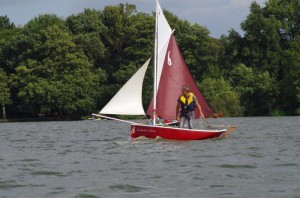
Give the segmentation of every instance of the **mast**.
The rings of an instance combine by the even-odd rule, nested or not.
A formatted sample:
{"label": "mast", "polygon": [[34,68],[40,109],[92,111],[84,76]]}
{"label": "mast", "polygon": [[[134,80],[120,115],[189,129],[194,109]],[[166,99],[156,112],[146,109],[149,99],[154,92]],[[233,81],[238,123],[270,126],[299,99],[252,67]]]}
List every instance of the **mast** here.
{"label": "mast", "polygon": [[156,0],[156,15],[155,24],[154,47],[154,70],[153,78],[154,76],[153,83],[153,113],[152,117],[153,121],[153,125],[156,125],[156,105],[157,87],[157,65],[158,43],[158,13],[159,15],[158,6],[158,0]]}

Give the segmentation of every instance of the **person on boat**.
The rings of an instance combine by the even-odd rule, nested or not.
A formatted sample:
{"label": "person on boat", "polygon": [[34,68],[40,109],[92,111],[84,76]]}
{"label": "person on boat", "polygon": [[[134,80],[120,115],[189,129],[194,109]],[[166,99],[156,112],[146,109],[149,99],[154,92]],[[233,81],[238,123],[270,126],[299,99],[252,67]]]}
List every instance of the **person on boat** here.
{"label": "person on boat", "polygon": [[[160,118],[156,112],[155,116],[156,120],[156,124],[160,124]],[[147,122],[148,125],[153,125],[153,114],[151,117]]]}
{"label": "person on boat", "polygon": [[180,128],[183,128],[185,124],[186,121],[188,121],[188,125],[189,129],[192,129],[193,127],[193,122],[195,115],[195,108],[197,107],[200,113],[200,117],[203,118],[204,118],[204,114],[203,113],[200,105],[195,95],[190,91],[190,87],[187,85],[183,85],[182,90],[182,94],[179,96],[176,108],[176,117],[180,124]]}

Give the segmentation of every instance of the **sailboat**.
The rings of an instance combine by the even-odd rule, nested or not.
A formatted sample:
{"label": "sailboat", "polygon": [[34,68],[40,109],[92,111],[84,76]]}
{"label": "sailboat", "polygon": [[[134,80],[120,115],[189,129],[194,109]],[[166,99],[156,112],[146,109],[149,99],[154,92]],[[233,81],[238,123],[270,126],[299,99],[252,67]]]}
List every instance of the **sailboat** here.
{"label": "sailboat", "polygon": [[[181,92],[182,85],[189,85],[192,91],[197,98],[205,118],[215,115],[198,88],[182,56],[175,39],[174,32],[170,27],[164,15],[158,0],[156,0],[156,22],[155,27],[153,76],[153,98],[146,113],[153,116],[153,125],[114,118],[106,115],[146,115],[142,103],[142,87],[145,74],[151,58],[148,59],[143,65],[126,83],[98,114],[92,115],[124,122],[131,123],[130,138],[135,139],[140,137],[153,138],[162,138],[174,140],[200,140],[214,138],[225,137],[229,136],[236,127],[228,125],[216,127],[210,126],[205,129],[190,129],[174,127],[167,124],[156,123],[156,117],[159,116],[165,119],[172,120],[176,120],[176,110],[177,100]],[[199,112],[195,110],[195,119],[200,117]]]}

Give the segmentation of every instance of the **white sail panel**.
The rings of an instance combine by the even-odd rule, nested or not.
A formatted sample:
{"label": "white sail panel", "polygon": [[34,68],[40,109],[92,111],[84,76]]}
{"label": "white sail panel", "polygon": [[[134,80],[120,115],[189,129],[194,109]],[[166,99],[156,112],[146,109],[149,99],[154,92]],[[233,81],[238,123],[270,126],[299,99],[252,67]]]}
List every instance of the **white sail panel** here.
{"label": "white sail panel", "polygon": [[100,112],[100,114],[104,114],[125,115],[145,115],[145,112],[142,105],[142,87],[145,74],[150,61],[150,57],[144,64],[126,83]]}
{"label": "white sail panel", "polygon": [[157,52],[157,84],[156,82],[157,89],[158,91],[158,88],[160,80],[162,70],[167,49],[170,37],[172,33],[172,31],[164,15],[160,5],[159,4],[157,0],[156,12],[157,14]]}

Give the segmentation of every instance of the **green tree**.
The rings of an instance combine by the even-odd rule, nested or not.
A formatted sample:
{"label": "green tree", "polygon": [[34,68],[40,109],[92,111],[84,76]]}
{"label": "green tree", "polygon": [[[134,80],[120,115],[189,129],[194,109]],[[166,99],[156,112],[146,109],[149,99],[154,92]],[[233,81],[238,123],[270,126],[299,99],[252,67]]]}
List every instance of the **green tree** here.
{"label": "green tree", "polygon": [[299,78],[300,74],[300,34],[291,44],[290,48],[291,49],[285,50],[284,54],[285,58],[283,62],[285,66],[283,69],[283,78],[280,84],[281,88],[281,96],[280,94],[281,101],[286,101],[278,104],[281,110],[285,110],[290,115],[298,114],[300,108],[299,93],[300,82]]}
{"label": "green tree", "polygon": [[221,113],[222,113],[226,116],[242,116],[243,114],[243,109],[240,103],[239,99],[239,95],[233,91],[233,89],[229,83],[227,82],[222,78],[217,79],[211,78],[205,78],[199,85],[200,89],[207,100],[208,102],[214,110],[214,112]]}
{"label": "green tree", "polygon": [[11,23],[9,18],[5,15],[6,16],[0,16],[0,31],[8,29],[16,28],[15,27],[14,23]]}
{"label": "green tree", "polygon": [[84,9],[84,12],[80,13],[76,15],[72,15],[68,17],[67,16],[66,22],[67,26],[68,26],[72,33],[76,35],[84,33],[97,33],[99,34],[105,30],[105,27],[101,20],[101,12],[93,9]]}
{"label": "green tree", "polygon": [[[18,52],[22,58],[16,62],[17,66],[14,78],[14,85],[19,103],[18,107],[21,112],[25,112],[33,116],[42,113],[52,116],[56,115],[58,116],[78,118],[81,115],[88,113],[95,109],[96,105],[95,98],[101,86],[101,82],[106,80],[105,72],[98,70],[94,71],[93,66],[83,52],[80,47],[77,47],[68,29],[64,24],[62,20],[52,15],[43,15],[29,22],[15,42],[16,47],[24,43],[22,50]],[[44,22],[49,22],[47,26]]]}
{"label": "green tree", "polygon": [[231,29],[229,32],[228,36],[224,35],[221,36],[220,40],[221,44],[222,42],[223,48],[220,53],[219,58],[219,66],[229,73],[233,69],[234,65],[236,65],[242,62],[241,52],[243,48],[243,39],[241,35],[237,32],[235,30]]}
{"label": "green tree", "polygon": [[112,75],[116,81],[116,82],[120,84],[124,84],[138,69],[146,60],[152,56],[153,52],[153,37],[154,33],[152,29],[154,23],[153,18],[148,15],[138,13],[138,14],[130,17],[127,30],[128,33],[126,41],[124,41],[122,56],[122,63],[120,66],[119,70],[113,72]]}
{"label": "green tree", "polygon": [[5,72],[10,72],[9,69],[6,64],[8,60],[6,60],[7,51],[5,49],[10,46],[10,41],[19,33],[20,29],[21,28],[16,28],[14,24],[9,22],[11,21],[9,19],[7,16],[0,16],[0,61],[1,69],[2,67]]}
{"label": "green tree", "polygon": [[280,36],[278,32],[280,29],[280,22],[272,15],[266,17],[265,14],[264,9],[261,9],[259,5],[255,2],[251,4],[250,13],[245,21],[240,25],[245,32],[244,40],[244,44],[241,55],[244,56],[245,64],[250,65],[254,67],[263,71],[269,71],[271,75],[276,78],[278,77],[280,69],[282,57],[282,49],[280,45]]}
{"label": "green tree", "polygon": [[127,38],[124,44],[124,48],[123,52],[124,56],[124,60],[125,64],[131,63],[136,65],[140,65],[142,64],[149,58],[153,55],[154,31],[154,19],[153,17],[146,14],[141,13],[137,13],[137,14],[130,17],[127,30]]}
{"label": "green tree", "polygon": [[300,19],[300,4],[299,0],[291,0],[287,1],[283,0],[270,0],[266,3],[266,7],[263,9],[265,17],[268,18],[273,17],[278,21],[280,25],[278,31],[282,41],[283,48],[289,47],[289,43],[295,41],[299,35],[300,25],[299,27],[300,22],[299,17]]}
{"label": "green tree", "polygon": [[[297,100],[299,104],[300,102],[300,86],[297,86],[297,93],[298,91],[297,96]],[[296,110],[296,115],[300,115],[300,108],[298,105],[298,108]],[[299,84],[300,84],[300,83],[299,82]]]}
{"label": "green tree", "polygon": [[[225,47],[225,54],[229,57],[225,63],[225,67],[227,70],[227,76],[237,75],[231,71],[237,72],[235,66],[241,64],[247,65],[252,68],[253,78],[257,80],[259,76],[267,82],[271,82],[274,89],[273,94],[267,93],[269,88],[266,87],[258,89],[253,86],[249,86],[254,88],[252,96],[257,100],[251,103],[244,103],[247,115],[260,115],[259,109],[263,115],[274,114],[280,114],[293,115],[299,106],[297,99],[297,88],[299,71],[298,62],[298,55],[300,52],[298,45],[300,25],[299,15],[300,11],[300,2],[297,0],[286,1],[282,0],[269,0],[264,7],[260,7],[256,2],[253,2],[250,8],[250,13],[245,21],[241,23],[241,27],[245,32],[243,37],[233,31],[229,32],[229,37],[223,37],[221,40]],[[236,79],[233,86],[241,88]],[[261,97],[262,93],[266,93],[266,97]]]}
{"label": "green tree", "polygon": [[77,15],[72,15],[66,19],[66,23],[71,32],[74,34],[74,38],[76,45],[82,49],[91,62],[93,62],[94,66],[97,68],[101,67],[104,60],[105,60],[105,56],[106,50],[104,45],[101,39],[101,35],[105,32],[105,27],[101,20],[101,13],[98,11],[90,9],[85,9],[84,12],[80,13]]}
{"label": "green tree", "polygon": [[10,98],[10,91],[9,82],[9,78],[5,72],[1,69],[0,70],[0,95],[2,111],[2,118],[5,119],[6,119],[6,116],[5,105],[8,105],[12,103],[11,99]]}
{"label": "green tree", "polygon": [[278,95],[278,87],[276,87],[276,84],[267,71],[263,72],[255,71],[250,67],[246,67],[245,65],[241,64],[237,65],[231,73],[230,80],[231,84],[233,85],[240,96],[240,100],[242,105],[245,109],[245,113],[247,116],[252,115],[260,116],[263,115],[268,115],[272,112],[275,105],[276,100],[274,99],[274,95]]}
{"label": "green tree", "polygon": [[109,74],[114,70],[118,69],[122,65],[122,61],[124,45],[127,39],[128,27],[129,27],[130,17],[136,13],[136,7],[133,5],[127,3],[125,4],[120,4],[117,6],[106,6],[102,12],[101,17],[102,23],[106,26],[106,31],[102,35],[102,39],[106,47],[107,47],[110,60],[108,64],[108,70]]}

